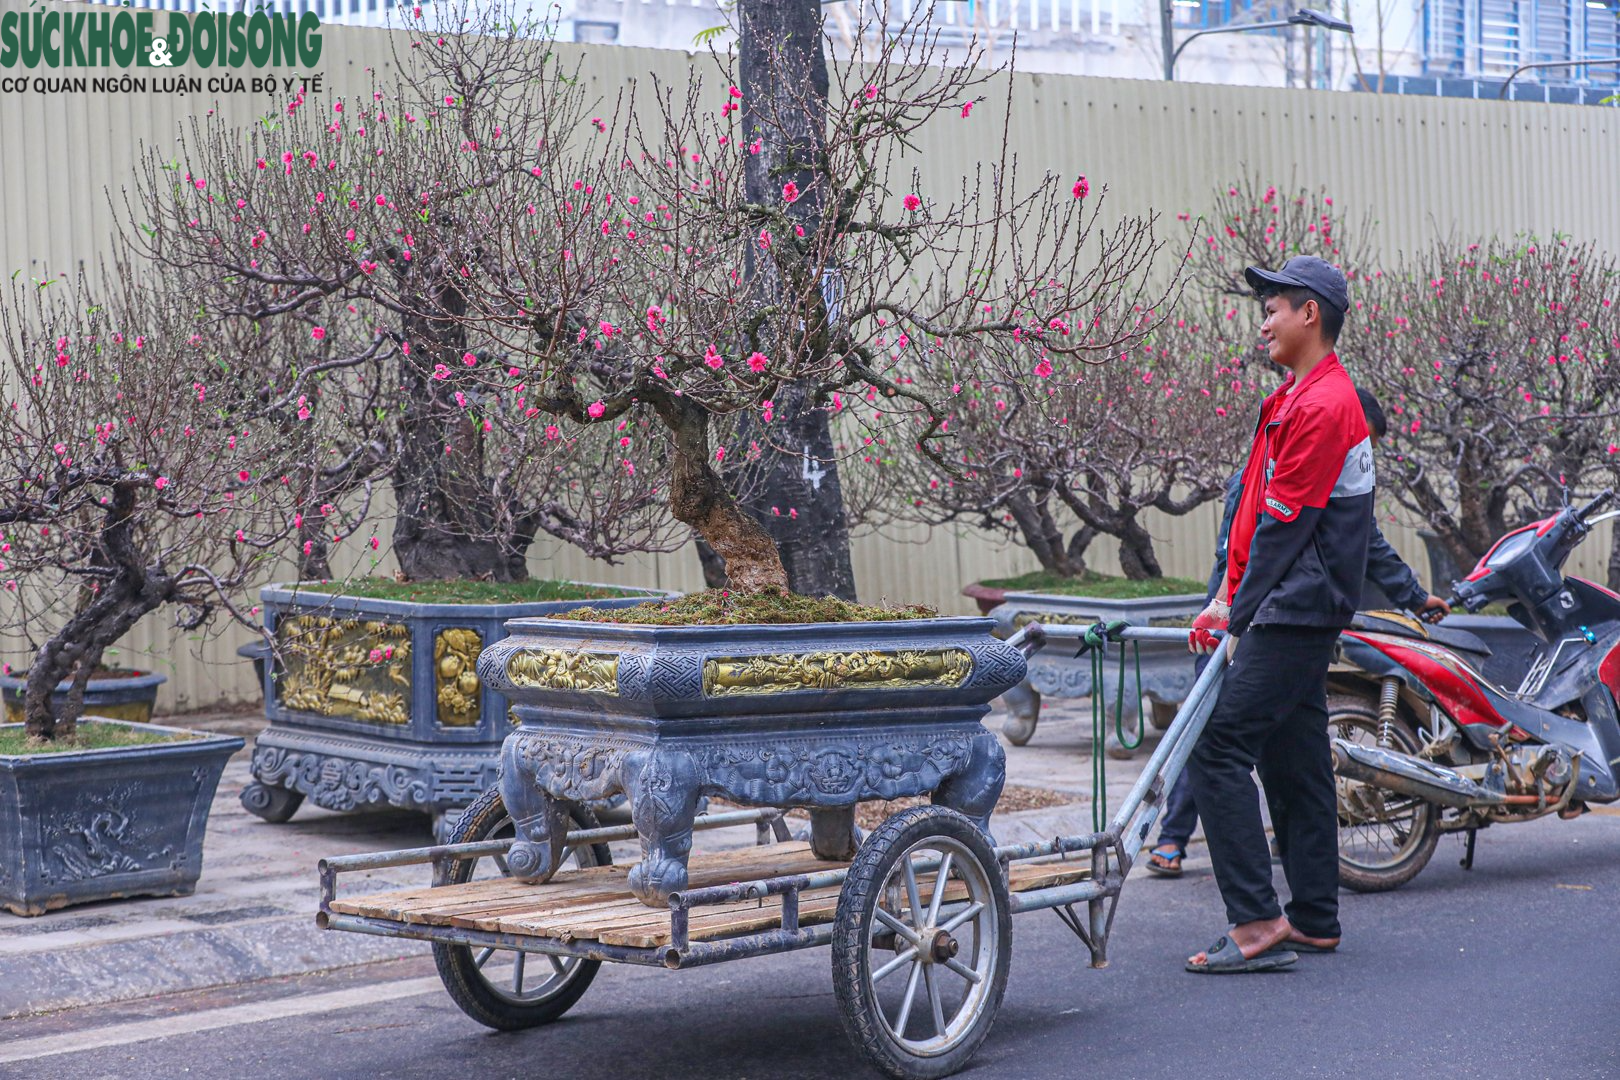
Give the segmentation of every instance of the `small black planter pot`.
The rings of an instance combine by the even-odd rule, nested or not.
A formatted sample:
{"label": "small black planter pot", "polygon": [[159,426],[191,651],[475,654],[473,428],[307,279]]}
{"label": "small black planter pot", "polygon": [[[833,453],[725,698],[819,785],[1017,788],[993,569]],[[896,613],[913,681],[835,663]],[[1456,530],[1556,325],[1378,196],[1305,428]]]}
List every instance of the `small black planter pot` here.
{"label": "small black planter pot", "polygon": [[[85,715],[140,723],[150,723],[159,686],[168,680],[165,675],[142,672],[129,672],[124,674],[91,678],[87,684],[83,711]],[[23,701],[26,684],[25,673],[13,676],[0,676],[0,702],[4,702],[4,723],[20,723],[24,722]],[[62,681],[52,693],[53,713],[59,714],[70,688],[70,681]]]}
{"label": "small black planter pot", "polygon": [[342,812],[385,804],[432,814],[442,836],[448,815],[463,809],[496,780],[501,742],[513,724],[505,699],[480,680],[475,667],[480,652],[506,637],[506,619],[547,615],[583,607],[625,607],[670,594],[656,590],[622,590],[633,595],[605,599],[550,601],[515,604],[436,604],[363,598],[302,590],[295,585],[271,585],[261,591],[266,627],[281,654],[272,665],[267,657],[254,657],[263,682],[268,728],[256,737],[252,761],[253,782],[241,794],[246,809],[273,824],[288,821],[306,797],[317,806]]}
{"label": "small black planter pot", "polygon": [[[190,895],[201,873],[203,837],[217,784],[228,758],[245,744],[241,738],[142,724],[142,729],[184,736],[174,742],[105,749],[22,755],[0,755],[0,905],[19,915],[32,916],[73,904],[139,895]],[[126,722],[85,717],[80,728],[98,724],[133,727]]]}

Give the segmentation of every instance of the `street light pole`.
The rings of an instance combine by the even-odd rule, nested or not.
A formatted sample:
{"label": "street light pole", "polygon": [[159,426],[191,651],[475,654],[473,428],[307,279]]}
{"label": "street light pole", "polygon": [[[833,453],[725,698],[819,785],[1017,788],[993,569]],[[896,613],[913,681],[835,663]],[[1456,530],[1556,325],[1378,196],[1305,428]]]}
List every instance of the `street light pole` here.
{"label": "street light pole", "polygon": [[1173,9],[1171,0],[1161,0],[1161,17],[1163,21],[1163,41],[1166,59],[1164,75],[1166,81],[1173,81],[1175,63],[1186,46],[1200,37],[1222,34],[1250,32],[1294,26],[1317,27],[1344,33],[1353,32],[1353,26],[1348,22],[1312,9],[1300,9],[1287,19],[1218,27],[1196,31],[1173,47]]}
{"label": "street light pole", "polygon": [[1499,91],[1498,99],[1505,99],[1509,88],[1518,75],[1527,70],[1551,68],[1595,66],[1612,66],[1620,63],[1620,57],[1569,61],[1553,61],[1523,64],[1513,70],[1503,84]]}
{"label": "street light pole", "polygon": [[1179,51],[1175,48],[1174,33],[1174,11],[1173,0],[1160,0],[1161,26],[1161,40],[1163,63],[1163,76],[1165,81],[1174,81],[1174,68],[1175,58]]}

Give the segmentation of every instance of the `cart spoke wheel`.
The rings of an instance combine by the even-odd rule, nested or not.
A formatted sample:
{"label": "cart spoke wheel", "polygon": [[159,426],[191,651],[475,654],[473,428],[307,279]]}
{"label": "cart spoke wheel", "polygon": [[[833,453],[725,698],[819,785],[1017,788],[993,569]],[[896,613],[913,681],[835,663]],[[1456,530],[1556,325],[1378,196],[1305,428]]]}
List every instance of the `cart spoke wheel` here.
{"label": "cart spoke wheel", "polygon": [[917,951],[914,947],[908,947],[904,951],[872,973],[872,981],[876,983],[896,971],[904,969],[909,963],[913,967],[918,966]]}
{"label": "cart spoke wheel", "polygon": [[[454,1001],[472,1018],[494,1029],[513,1030],[544,1024],[562,1015],[580,998],[600,967],[599,962],[578,957],[546,956],[547,963],[530,963],[531,954],[513,949],[435,943],[433,950],[441,977]],[[497,791],[493,789],[482,794],[460,818],[451,842],[462,843],[511,838],[516,832]],[[435,885],[458,884],[476,880],[491,880],[510,876],[505,858],[500,855],[458,860],[436,877]],[[564,861],[565,868],[604,865],[611,860],[604,844],[570,849]],[[591,828],[597,823],[585,807],[572,808],[574,828]]]}
{"label": "cart spoke wheel", "polygon": [[963,1067],[989,1032],[1004,992],[1010,956],[1010,906],[1003,873],[984,834],[968,818],[942,807],[924,806],[894,815],[869,837],[852,864],[840,897],[834,933],[834,983],[847,1033],[875,1064],[892,1076],[907,1078],[943,1077]]}

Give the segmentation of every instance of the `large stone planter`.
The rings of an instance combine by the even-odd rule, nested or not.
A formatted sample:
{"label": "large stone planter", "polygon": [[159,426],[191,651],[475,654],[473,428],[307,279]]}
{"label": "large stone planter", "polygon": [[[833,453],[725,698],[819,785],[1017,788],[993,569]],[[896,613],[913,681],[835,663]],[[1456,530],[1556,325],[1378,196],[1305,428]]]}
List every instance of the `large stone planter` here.
{"label": "large stone planter", "polygon": [[[245,745],[239,737],[198,733],[145,724],[144,729],[185,736],[174,742],[109,749],[23,755],[0,755],[0,904],[17,915],[36,915],[72,904],[138,895],[187,895],[193,892],[201,870],[203,838],[213,797],[226,760]],[[87,717],[79,724],[133,726],[124,722]]]}
{"label": "large stone planter", "polygon": [[477,670],[484,684],[512,699],[521,726],[507,737],[502,754],[501,791],[521,836],[507,858],[513,874],[535,881],[549,876],[558,865],[567,819],[561,803],[627,794],[644,855],[628,880],[642,901],[657,905],[683,886],[697,800],[714,794],[748,806],[812,809],[812,844],[827,859],[853,855],[853,808],[858,801],[929,794],[986,826],[1004,782],[1004,756],[997,739],[980,723],[992,698],[1018,684],[1027,670],[1022,653],[991,636],[992,622],[981,617],[845,624],[664,627],[526,619],[509,623],[509,636],[484,651]]}
{"label": "large stone planter", "polygon": [[[1129,620],[1133,625],[1186,625],[1205,607],[1205,596],[1196,594],[1124,600],[1031,593],[1006,593],[1001,604],[992,611],[998,636],[1008,636],[1031,621],[1061,625],[1090,625],[1099,621]],[[1092,696],[1098,689],[1092,685],[1091,657],[1075,657],[1074,651],[1048,647],[1030,659],[1027,680],[1005,695],[1004,701],[1011,715],[1002,732],[1015,746],[1027,743],[1036,730],[1042,696],[1073,698]],[[1195,663],[1184,644],[1144,643],[1140,647],[1142,691],[1152,704],[1157,725],[1164,728],[1190,690],[1195,678]],[[1135,693],[1135,663],[1128,661],[1122,717],[1127,730],[1140,731],[1140,702]],[[1111,709],[1119,694],[1117,661],[1112,655],[1104,666],[1102,691]],[[1114,757],[1131,756],[1114,738],[1111,725],[1108,752]]]}
{"label": "large stone planter", "polygon": [[[85,715],[141,723],[150,723],[159,686],[168,680],[165,675],[134,671],[91,677],[86,686],[83,711]],[[4,706],[4,723],[20,723],[24,721],[23,700],[26,683],[25,675],[0,676],[0,701]],[[70,690],[71,681],[63,681],[52,691],[52,711],[58,713]]]}
{"label": "large stone planter", "polygon": [[279,654],[276,664],[259,662],[269,727],[257,737],[252,759],[253,782],[241,794],[244,807],[270,822],[287,822],[305,798],[323,808],[345,812],[383,803],[433,814],[442,832],[446,815],[462,809],[496,780],[500,746],[512,723],[504,697],[477,677],[478,654],[504,637],[506,620],[589,607],[624,607],[667,594],[657,590],[631,590],[626,597],[508,604],[429,604],[314,593],[288,584],[263,588],[264,621]]}

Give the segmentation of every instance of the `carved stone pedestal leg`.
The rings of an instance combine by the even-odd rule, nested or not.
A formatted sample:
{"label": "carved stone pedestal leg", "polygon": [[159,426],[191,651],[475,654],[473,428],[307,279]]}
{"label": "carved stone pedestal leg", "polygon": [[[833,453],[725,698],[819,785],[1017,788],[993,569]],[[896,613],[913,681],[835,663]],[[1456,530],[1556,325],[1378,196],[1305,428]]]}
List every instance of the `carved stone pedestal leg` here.
{"label": "carved stone pedestal leg", "polygon": [[513,821],[517,837],[507,857],[507,863],[512,875],[522,881],[532,883],[547,881],[560,866],[564,853],[564,844],[570,820],[564,803],[553,798],[537,786],[531,772],[507,764],[502,770],[500,783],[503,802]]}
{"label": "carved stone pedestal leg", "polygon": [[848,807],[810,810],[812,851],[818,859],[840,861],[848,861],[854,859],[858,846],[855,822],[855,807]]}
{"label": "carved stone pedestal leg", "polygon": [[968,759],[963,769],[947,778],[932,795],[932,802],[957,810],[972,819],[987,833],[990,816],[1001,794],[1005,781],[1005,752],[994,735],[986,732],[973,737]]}
{"label": "carved stone pedestal leg", "polygon": [[1012,744],[1021,746],[1027,744],[1036,730],[1041,704],[1041,695],[1031,687],[1028,681],[1024,681],[1004,693],[1000,699],[1011,715],[1003,726],[1003,734]]}
{"label": "carved stone pedestal leg", "polygon": [[679,751],[650,751],[628,755],[621,770],[625,789],[630,801],[632,821],[641,839],[642,861],[629,871],[628,883],[633,893],[646,905],[664,907],[670,893],[685,889],[688,880],[687,859],[691,848],[693,827],[699,795],[699,775],[691,756]]}

